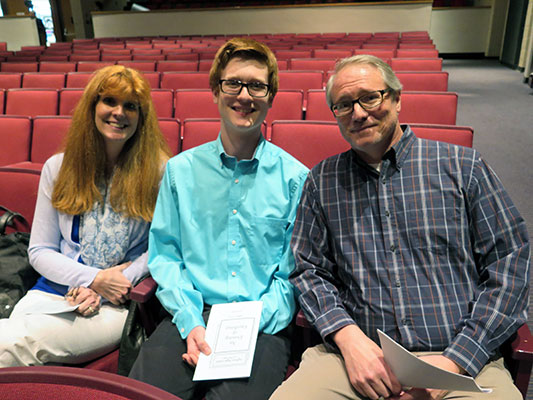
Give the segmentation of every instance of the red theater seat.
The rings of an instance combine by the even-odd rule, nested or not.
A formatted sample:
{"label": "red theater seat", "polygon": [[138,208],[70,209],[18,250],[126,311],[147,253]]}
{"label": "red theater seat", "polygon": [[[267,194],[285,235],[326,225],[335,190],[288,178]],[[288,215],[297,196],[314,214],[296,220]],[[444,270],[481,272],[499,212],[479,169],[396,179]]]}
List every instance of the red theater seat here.
{"label": "red theater seat", "polygon": [[39,115],[57,115],[58,111],[58,90],[52,89],[9,89],[6,93],[6,114],[31,116],[32,117]]}
{"label": "red theater seat", "polygon": [[275,121],[272,125],[271,141],[295,157],[310,169],[323,159],[345,151],[349,150],[350,146],[343,138],[336,123],[332,122],[308,121]]}
{"label": "red theater seat", "polygon": [[205,143],[215,140],[218,136],[220,129],[220,119],[216,118],[194,118],[183,121],[183,126],[181,138],[182,140],[182,145],[181,152]]}
{"label": "red theater seat", "polygon": [[22,79],[22,88],[47,88],[60,89],[65,87],[65,80],[66,74],[62,72],[39,72],[35,73],[24,73]]}
{"label": "red theater seat", "polygon": [[0,115],[0,142],[4,151],[0,151],[0,166],[21,162],[29,160],[31,139],[31,121],[30,117],[20,116],[12,116]]}
{"label": "red theater seat", "polygon": [[457,107],[458,98],[457,93],[451,92],[412,92],[404,91],[401,96],[401,111],[399,115],[400,122],[405,123],[421,123],[434,124],[455,125],[456,121]]}

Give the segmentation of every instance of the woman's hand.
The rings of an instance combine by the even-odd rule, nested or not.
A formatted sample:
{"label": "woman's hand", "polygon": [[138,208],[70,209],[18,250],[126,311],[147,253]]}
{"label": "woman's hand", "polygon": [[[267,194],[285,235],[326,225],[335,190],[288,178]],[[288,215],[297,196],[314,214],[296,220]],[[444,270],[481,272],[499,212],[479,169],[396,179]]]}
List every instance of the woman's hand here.
{"label": "woman's hand", "polygon": [[74,305],[79,305],[75,311],[84,317],[88,317],[98,312],[100,308],[101,304],[101,296],[99,295],[93,290],[89,288],[81,287],[71,289],[65,297],[69,304]]}
{"label": "woman's hand", "polygon": [[124,276],[123,271],[131,265],[131,261],[126,263],[122,264],[99,271],[94,280],[89,287],[100,295],[108,300],[115,305],[123,304],[128,298],[132,286],[130,281]]}

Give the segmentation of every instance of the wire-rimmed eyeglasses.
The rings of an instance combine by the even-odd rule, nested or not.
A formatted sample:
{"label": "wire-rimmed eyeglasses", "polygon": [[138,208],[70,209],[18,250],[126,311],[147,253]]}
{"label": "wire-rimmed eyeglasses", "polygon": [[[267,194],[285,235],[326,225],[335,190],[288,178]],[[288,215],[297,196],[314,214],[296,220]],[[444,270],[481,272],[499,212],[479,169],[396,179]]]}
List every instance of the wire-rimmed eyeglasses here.
{"label": "wire-rimmed eyeglasses", "polygon": [[353,112],[355,103],[357,103],[365,110],[369,110],[378,107],[384,100],[384,95],[391,90],[389,88],[380,90],[370,92],[354,100],[341,101],[333,105],[332,105],[331,109],[336,117],[340,117],[348,115]]}

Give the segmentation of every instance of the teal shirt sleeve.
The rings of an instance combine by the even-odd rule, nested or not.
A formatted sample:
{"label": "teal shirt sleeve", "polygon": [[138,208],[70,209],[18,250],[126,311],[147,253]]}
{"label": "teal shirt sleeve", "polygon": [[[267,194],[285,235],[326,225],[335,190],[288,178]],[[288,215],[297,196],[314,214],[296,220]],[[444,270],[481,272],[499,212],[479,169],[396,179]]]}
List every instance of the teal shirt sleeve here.
{"label": "teal shirt sleeve", "polygon": [[296,308],[294,289],[293,285],[289,281],[289,275],[294,270],[295,266],[294,258],[291,250],[290,245],[298,205],[305,180],[308,172],[305,169],[296,180],[292,182],[291,193],[291,208],[284,238],[283,251],[277,271],[274,273],[272,282],[268,291],[263,294],[260,299],[263,303],[263,307],[260,324],[259,331],[269,334],[274,334],[288,326],[294,315]]}
{"label": "teal shirt sleeve", "polygon": [[172,321],[177,327],[182,338],[185,339],[193,328],[200,325],[205,326],[202,316],[203,304],[202,294],[195,288],[188,276],[184,266],[181,243],[179,200],[171,167],[168,163],[161,185],[156,205],[149,235],[149,256],[148,267],[152,276],[158,284],[156,295],[163,307],[173,316]]}

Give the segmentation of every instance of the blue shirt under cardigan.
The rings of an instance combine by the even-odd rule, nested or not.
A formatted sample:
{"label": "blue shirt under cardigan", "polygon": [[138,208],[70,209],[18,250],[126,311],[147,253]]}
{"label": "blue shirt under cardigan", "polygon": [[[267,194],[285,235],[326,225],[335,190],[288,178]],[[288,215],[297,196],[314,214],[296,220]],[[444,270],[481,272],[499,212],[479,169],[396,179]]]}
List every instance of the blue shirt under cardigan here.
{"label": "blue shirt under cardigan", "polygon": [[289,246],[297,207],[308,169],[286,152],[261,138],[252,160],[238,160],[225,154],[220,136],[217,140],[194,148],[179,154],[168,162],[160,190],[149,236],[149,270],[158,284],[157,296],[163,306],[171,313],[182,338],[186,338],[193,327],[205,325],[201,315],[205,303],[210,305],[238,301],[264,301],[259,331],[273,334],[285,328],[293,317],[295,306],[293,288],[287,279],[294,267],[294,260]]}

